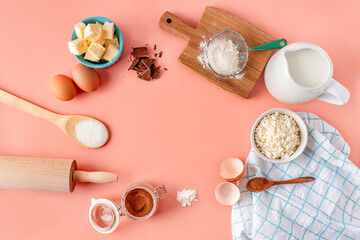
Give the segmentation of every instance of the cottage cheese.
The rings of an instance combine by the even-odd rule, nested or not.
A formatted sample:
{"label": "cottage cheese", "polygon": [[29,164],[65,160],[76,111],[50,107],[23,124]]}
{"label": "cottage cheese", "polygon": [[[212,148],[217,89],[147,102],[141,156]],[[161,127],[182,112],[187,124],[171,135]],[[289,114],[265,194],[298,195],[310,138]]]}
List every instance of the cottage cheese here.
{"label": "cottage cheese", "polygon": [[259,151],[267,157],[271,159],[286,159],[290,157],[296,150],[300,144],[300,131],[298,126],[295,120],[291,117],[283,113],[275,112],[264,117],[259,123],[255,130],[254,137],[255,143]]}

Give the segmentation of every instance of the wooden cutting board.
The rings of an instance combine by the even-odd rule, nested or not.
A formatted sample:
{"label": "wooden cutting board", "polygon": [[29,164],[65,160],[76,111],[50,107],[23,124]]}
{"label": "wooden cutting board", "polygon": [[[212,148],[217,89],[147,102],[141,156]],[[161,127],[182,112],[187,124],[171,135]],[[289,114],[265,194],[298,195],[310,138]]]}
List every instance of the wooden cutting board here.
{"label": "wooden cutting board", "polygon": [[232,30],[241,34],[250,48],[276,40],[272,36],[252,24],[241,18],[222,10],[212,7],[207,6],[197,27],[193,28],[177,17],[169,12],[165,12],[162,16],[159,23],[161,28],[189,41],[189,42],[181,54],[178,59],[180,63],[198,75],[224,89],[235,94],[245,98],[249,97],[253,89],[271,54],[271,50],[261,51],[250,51],[249,55],[249,59],[247,64],[243,71],[245,73],[242,79],[237,79],[234,77],[221,77],[217,75],[207,66],[204,68],[202,63],[198,60],[198,56],[203,52],[199,49],[201,41],[208,41],[211,36],[222,30]]}

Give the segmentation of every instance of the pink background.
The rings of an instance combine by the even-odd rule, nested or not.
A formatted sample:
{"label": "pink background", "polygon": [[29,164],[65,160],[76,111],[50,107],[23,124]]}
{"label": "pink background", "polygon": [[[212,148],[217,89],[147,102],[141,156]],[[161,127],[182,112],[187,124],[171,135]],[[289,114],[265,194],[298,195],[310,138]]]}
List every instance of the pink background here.
{"label": "pink background", "polygon": [[[0,190],[0,225],[1,239],[218,239],[231,239],[230,207],[222,206],[217,203],[214,196],[215,186],[222,181],[219,175],[219,166],[224,159],[235,156],[245,160],[250,148],[249,133],[254,120],[266,110],[277,107],[284,107],[296,111],[311,111],[336,127],[349,143],[352,150],[350,158],[360,167],[359,120],[360,94],[360,30],[359,1],[283,1],[235,0],[203,1],[184,0],[175,2],[165,1],[66,1],[2,1],[0,11],[1,32],[0,45],[0,88],[54,111],[65,114],[82,114],[95,117],[105,122],[111,130],[111,139],[103,148],[92,150],[77,145],[52,124],[1,104],[0,151],[2,155],[29,156],[77,159],[78,169],[115,171],[119,174],[119,182],[110,184],[78,184],[72,194],[59,193]],[[177,62],[177,58],[186,45],[185,41],[159,28],[158,21],[163,12],[171,11],[195,27],[198,22],[206,5],[217,7],[235,14],[255,24],[277,38],[286,38],[289,42],[304,41],[317,44],[327,51],[334,63],[334,78],[348,88],[352,94],[349,102],[344,106],[335,106],[315,100],[302,105],[289,105],[278,102],[266,90],[262,75],[249,100],[242,99],[220,89],[186,70]],[[68,51],[66,42],[70,39],[74,24],[88,17],[97,15],[106,17],[116,22],[124,37],[124,50],[121,59],[115,66],[100,71],[101,87],[94,93],[81,93],[71,102],[61,102],[53,97],[49,89],[49,81],[52,75],[62,73],[70,76],[72,67],[78,62]],[[87,219],[91,198],[107,198],[119,203],[126,186],[137,181],[146,181],[156,185],[165,184],[170,193],[161,203],[156,215],[144,222],[137,222],[124,218],[116,231],[109,235],[102,235],[94,230]],[[136,78],[136,73],[126,71],[129,66],[128,57],[132,46],[141,46],[146,43],[157,45],[164,53],[159,62],[168,69],[158,80],[147,82]],[[175,201],[176,191],[185,188],[197,188],[199,201],[188,208],[183,208]]]}

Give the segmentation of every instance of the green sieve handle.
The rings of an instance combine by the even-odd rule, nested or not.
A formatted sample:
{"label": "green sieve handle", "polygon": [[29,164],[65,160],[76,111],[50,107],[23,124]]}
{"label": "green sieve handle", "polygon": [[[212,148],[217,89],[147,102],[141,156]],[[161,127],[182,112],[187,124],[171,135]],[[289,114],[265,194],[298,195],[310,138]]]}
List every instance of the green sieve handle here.
{"label": "green sieve handle", "polygon": [[251,50],[264,50],[275,49],[279,49],[287,45],[287,41],[284,39],[281,39],[268,43],[258,46],[251,48]]}

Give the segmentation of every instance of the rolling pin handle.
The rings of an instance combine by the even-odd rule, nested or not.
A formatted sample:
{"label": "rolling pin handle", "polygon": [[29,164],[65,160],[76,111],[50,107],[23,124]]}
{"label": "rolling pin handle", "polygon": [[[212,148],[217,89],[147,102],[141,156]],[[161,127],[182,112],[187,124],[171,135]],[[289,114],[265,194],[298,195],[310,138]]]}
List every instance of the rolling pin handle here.
{"label": "rolling pin handle", "polygon": [[76,182],[82,182],[101,183],[106,183],[117,182],[118,178],[117,174],[108,172],[99,172],[101,171],[96,172],[92,172],[80,171],[76,170],[73,174],[73,181]]}

